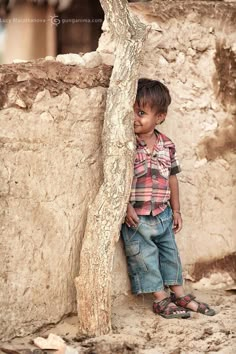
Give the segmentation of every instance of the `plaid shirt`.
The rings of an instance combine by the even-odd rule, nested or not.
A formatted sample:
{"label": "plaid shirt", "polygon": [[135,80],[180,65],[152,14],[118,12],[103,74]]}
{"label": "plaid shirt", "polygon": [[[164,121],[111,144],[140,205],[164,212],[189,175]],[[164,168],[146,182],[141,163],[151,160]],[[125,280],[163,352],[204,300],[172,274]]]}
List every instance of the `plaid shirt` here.
{"label": "plaid shirt", "polygon": [[164,211],[170,199],[169,178],[170,175],[175,175],[181,171],[176,155],[175,146],[173,142],[163,134],[155,130],[156,137],[157,137],[152,154],[150,152],[145,142],[140,140],[137,136],[137,145],[136,156],[134,164],[134,174],[131,191],[130,201],[138,215],[148,215],[152,214],[154,216]]}

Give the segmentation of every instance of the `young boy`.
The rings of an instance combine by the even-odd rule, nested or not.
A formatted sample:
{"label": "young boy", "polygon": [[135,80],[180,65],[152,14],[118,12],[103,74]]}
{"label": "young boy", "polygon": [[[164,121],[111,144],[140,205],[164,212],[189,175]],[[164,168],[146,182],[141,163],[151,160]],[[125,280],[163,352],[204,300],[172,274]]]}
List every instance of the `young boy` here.
{"label": "young boy", "polygon": [[[171,102],[171,98],[167,87],[159,81],[146,79],[139,79],[138,88],[134,110],[134,129],[137,141],[137,148],[134,166],[134,174],[130,198],[124,223],[121,230],[127,258],[128,270],[131,282],[132,292],[136,294],[145,293],[153,293],[155,299],[153,305],[153,311],[166,318],[186,318],[190,317],[189,311],[199,312],[211,316],[215,314],[214,310],[209,308],[208,304],[197,302],[192,294],[184,295],[182,269],[174,234],[180,231],[182,227],[182,219],[180,209],[178,181],[176,175],[181,170],[176,155],[175,146],[171,140],[154,128],[165,120],[168,107]],[[168,286],[172,292],[170,298],[164,289]]]}

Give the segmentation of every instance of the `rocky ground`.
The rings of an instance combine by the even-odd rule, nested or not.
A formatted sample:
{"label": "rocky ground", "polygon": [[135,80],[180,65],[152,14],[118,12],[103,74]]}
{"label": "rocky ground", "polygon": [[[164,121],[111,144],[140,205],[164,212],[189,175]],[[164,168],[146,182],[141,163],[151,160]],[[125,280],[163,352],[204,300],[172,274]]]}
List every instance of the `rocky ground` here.
{"label": "rocky ground", "polygon": [[[93,339],[88,339],[80,338],[77,334],[77,317],[75,316],[66,318],[56,325],[42,329],[33,335],[23,338],[16,338],[11,341],[0,344],[3,349],[0,353],[20,354],[27,354],[31,353],[38,354],[42,353],[33,344],[33,339],[39,336],[46,338],[49,333],[54,333],[64,339],[69,346],[77,349],[79,354],[129,354],[186,354],[209,353],[232,354],[236,352],[236,310],[236,298],[234,290],[229,291],[217,290],[205,292],[194,291],[198,298],[212,305],[218,313],[213,317],[209,317],[194,313],[192,313],[191,319],[183,320],[173,319],[167,320],[152,313],[152,299],[149,295],[144,297],[128,298],[125,302],[121,300],[115,302],[113,308],[113,316],[112,320],[113,334],[103,336]],[[44,352],[48,354],[49,350]],[[53,350],[49,353],[55,353]]]}

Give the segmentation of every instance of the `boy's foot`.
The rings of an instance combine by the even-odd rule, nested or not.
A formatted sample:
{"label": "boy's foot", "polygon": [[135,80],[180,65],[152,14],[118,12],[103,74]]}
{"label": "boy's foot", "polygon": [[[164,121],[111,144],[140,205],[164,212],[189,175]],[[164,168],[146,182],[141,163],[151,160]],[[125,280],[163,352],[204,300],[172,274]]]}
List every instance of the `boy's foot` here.
{"label": "boy's foot", "polygon": [[213,316],[216,314],[214,309],[210,308],[208,304],[195,300],[196,297],[194,295],[190,294],[185,295],[177,298],[175,294],[173,293],[171,293],[171,301],[177,305],[190,311],[196,312],[209,316]]}
{"label": "boy's foot", "polygon": [[160,301],[154,301],[153,306],[153,311],[163,317],[167,319],[176,318],[189,318],[190,316],[189,311],[179,306],[177,306],[173,303],[172,302],[170,297],[168,297]]}

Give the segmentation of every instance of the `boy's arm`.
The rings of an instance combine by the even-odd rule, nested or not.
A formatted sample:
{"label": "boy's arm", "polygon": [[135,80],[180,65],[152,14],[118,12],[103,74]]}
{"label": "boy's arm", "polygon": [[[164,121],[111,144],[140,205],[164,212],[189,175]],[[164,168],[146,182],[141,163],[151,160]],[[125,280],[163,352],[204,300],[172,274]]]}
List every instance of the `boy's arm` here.
{"label": "boy's arm", "polygon": [[175,233],[179,232],[182,228],[182,219],[180,211],[179,193],[179,189],[177,177],[176,175],[170,175],[169,179],[170,195],[170,202],[173,214],[174,231]]}

